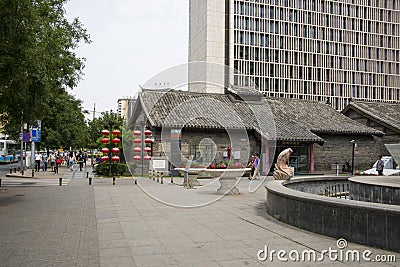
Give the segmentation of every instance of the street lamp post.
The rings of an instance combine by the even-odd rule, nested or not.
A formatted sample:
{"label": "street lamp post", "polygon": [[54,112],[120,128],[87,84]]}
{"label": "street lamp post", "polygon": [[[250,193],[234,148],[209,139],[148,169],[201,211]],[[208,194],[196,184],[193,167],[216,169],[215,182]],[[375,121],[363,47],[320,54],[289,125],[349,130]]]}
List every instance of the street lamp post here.
{"label": "street lamp post", "polygon": [[352,146],[352,156],[351,171],[352,175],[354,175],[354,164],[355,150],[356,144],[355,140],[351,140]]}

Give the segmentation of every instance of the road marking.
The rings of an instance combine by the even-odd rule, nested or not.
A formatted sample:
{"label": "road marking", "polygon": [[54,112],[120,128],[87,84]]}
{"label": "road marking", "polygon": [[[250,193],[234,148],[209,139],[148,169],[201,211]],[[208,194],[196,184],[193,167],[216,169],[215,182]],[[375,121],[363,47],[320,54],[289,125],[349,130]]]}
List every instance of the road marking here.
{"label": "road marking", "polygon": [[[5,178],[7,179],[2,179],[2,187],[38,187],[55,186],[59,186],[59,179],[55,178],[56,179],[36,179],[16,178]],[[62,185],[68,185],[70,180],[71,179],[63,178],[62,181]]]}

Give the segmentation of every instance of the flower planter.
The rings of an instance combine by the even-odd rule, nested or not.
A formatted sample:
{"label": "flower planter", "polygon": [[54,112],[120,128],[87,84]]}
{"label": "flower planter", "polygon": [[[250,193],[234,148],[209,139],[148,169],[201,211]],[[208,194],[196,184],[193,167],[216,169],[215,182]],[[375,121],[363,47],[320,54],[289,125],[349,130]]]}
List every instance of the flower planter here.
{"label": "flower planter", "polygon": [[182,174],[183,173],[187,178],[186,182],[184,179],[184,186],[191,188],[198,183],[197,177],[199,173],[206,173],[213,177],[219,177],[220,186],[217,191],[218,194],[226,195],[227,194],[231,195],[235,195],[239,194],[239,189],[235,186],[239,178],[243,176],[244,173],[251,170],[251,168],[226,169],[215,169],[195,168],[191,168],[187,170],[184,168],[174,168]]}

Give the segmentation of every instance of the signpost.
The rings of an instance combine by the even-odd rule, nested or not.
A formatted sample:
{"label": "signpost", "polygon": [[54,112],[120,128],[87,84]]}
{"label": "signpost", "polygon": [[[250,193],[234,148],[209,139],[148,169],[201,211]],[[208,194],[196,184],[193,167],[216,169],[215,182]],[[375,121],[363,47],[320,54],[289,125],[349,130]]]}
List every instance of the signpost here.
{"label": "signpost", "polygon": [[31,148],[31,166],[33,170],[34,166],[35,165],[33,165],[35,161],[34,160],[35,144],[33,143],[37,142],[41,142],[41,120],[36,120],[34,124],[30,129],[30,139],[32,143]]}
{"label": "signpost", "polygon": [[34,142],[41,142],[41,122],[42,121],[39,120],[35,121],[35,125],[31,127],[30,131],[31,141]]}

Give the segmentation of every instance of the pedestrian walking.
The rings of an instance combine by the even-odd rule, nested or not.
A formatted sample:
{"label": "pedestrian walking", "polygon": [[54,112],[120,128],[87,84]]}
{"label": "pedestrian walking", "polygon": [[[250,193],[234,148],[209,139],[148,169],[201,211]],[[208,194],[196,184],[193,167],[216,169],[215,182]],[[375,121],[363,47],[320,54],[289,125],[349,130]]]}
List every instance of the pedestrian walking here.
{"label": "pedestrian walking", "polygon": [[68,165],[71,171],[73,171],[74,166],[75,162],[75,158],[73,154],[73,152],[71,152],[69,156]]}
{"label": "pedestrian walking", "polygon": [[378,159],[376,163],[376,171],[377,171],[379,176],[382,176],[383,175],[384,163],[382,160],[382,156],[380,155],[379,154]]}
{"label": "pedestrian walking", "polygon": [[77,162],[79,165],[80,171],[82,171],[84,161],[82,152],[81,151],[77,154],[76,158]]}
{"label": "pedestrian walking", "polygon": [[256,154],[255,157],[253,165],[254,167],[254,173],[252,177],[252,179],[260,179],[260,159],[258,154]]}
{"label": "pedestrian walking", "polygon": [[250,168],[251,168],[251,172],[249,178],[247,179],[251,180],[251,178],[252,178],[254,174],[254,168],[255,170],[254,165],[255,156],[253,155],[252,155],[247,166]]}
{"label": "pedestrian walking", "polygon": [[46,154],[47,153],[42,153],[42,170],[43,172],[48,170],[47,169],[48,158]]}
{"label": "pedestrian walking", "polygon": [[54,170],[56,160],[56,156],[53,150],[52,152],[51,150],[51,154],[49,156],[49,161],[51,168],[52,173]]}
{"label": "pedestrian walking", "polygon": [[83,151],[82,157],[84,165],[86,166],[87,159],[88,155],[86,151]]}
{"label": "pedestrian walking", "polygon": [[41,156],[39,152],[38,151],[35,155],[35,169],[38,173],[40,171],[41,163]]}
{"label": "pedestrian walking", "polygon": [[57,173],[58,175],[59,167],[62,163],[61,157],[59,156],[57,156],[56,159],[54,169],[55,176]]}

